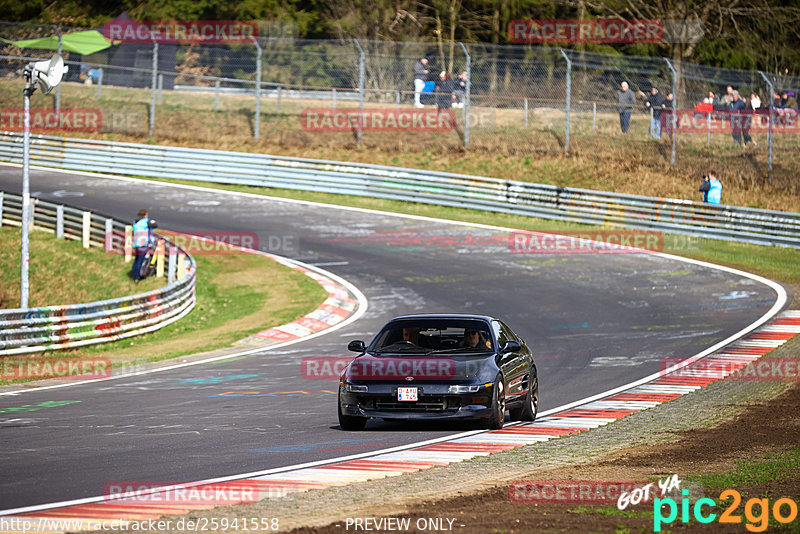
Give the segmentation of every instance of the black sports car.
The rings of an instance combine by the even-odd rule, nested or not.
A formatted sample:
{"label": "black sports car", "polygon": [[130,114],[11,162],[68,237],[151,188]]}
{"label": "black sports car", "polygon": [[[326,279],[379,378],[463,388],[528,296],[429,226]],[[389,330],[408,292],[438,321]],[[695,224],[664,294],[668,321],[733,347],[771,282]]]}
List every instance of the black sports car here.
{"label": "black sports car", "polygon": [[514,420],[534,421],[538,407],[538,384],[536,366],[531,352],[520,337],[501,321],[489,316],[467,315],[423,314],[397,317],[385,325],[367,347],[362,340],[349,342],[348,350],[362,353],[351,361],[341,376],[338,397],[338,416],[341,427],[346,430],[362,430],[370,417],[391,420],[421,419],[428,420],[454,419],[478,420],[488,429],[502,429],[506,408]]}

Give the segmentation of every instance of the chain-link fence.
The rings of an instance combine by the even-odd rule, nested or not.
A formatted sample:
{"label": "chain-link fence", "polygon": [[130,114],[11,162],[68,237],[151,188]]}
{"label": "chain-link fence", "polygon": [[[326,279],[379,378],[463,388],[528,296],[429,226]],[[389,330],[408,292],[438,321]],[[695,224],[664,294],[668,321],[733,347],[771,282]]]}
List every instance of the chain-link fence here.
{"label": "chain-link fence", "polygon": [[[63,85],[66,107],[92,108],[103,117],[95,132],[155,137],[186,143],[210,141],[225,148],[246,136],[286,144],[339,146],[367,144],[386,148],[428,146],[492,148],[504,143],[522,151],[595,151],[610,143],[655,142],[670,163],[703,145],[721,152],[759,145],[752,155],[771,170],[774,159],[795,157],[798,145],[797,98],[791,95],[800,89],[800,79],[755,71],[736,71],[659,58],[625,56],[547,47],[426,42],[422,43],[343,40],[308,40],[263,37],[248,45],[117,44],[85,57],[66,50],[63,54],[70,69]],[[0,56],[0,103],[6,116],[16,113],[22,66],[42,56],[44,52],[3,43]],[[748,132],[737,132],[727,111],[732,105],[727,85],[758,106]],[[48,26],[0,24],[0,36],[7,40],[65,35],[73,30]],[[631,110],[630,130],[623,135],[618,97],[623,80],[636,98]],[[644,106],[653,86],[665,97],[673,93],[660,110]],[[60,108],[57,95],[50,106]],[[663,108],[673,108],[676,112],[663,114]],[[14,129],[3,119],[3,129]]]}

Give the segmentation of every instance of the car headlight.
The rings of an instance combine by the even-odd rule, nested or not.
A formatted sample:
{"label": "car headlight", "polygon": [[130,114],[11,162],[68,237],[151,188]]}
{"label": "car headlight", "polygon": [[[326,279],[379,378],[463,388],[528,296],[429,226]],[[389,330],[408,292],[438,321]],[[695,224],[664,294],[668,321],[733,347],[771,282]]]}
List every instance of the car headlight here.
{"label": "car headlight", "polygon": [[450,385],[448,392],[451,394],[455,394],[474,393],[478,392],[482,385]]}
{"label": "car headlight", "polygon": [[347,392],[360,393],[368,393],[368,386],[364,385],[357,385],[348,383],[344,383],[344,387]]}

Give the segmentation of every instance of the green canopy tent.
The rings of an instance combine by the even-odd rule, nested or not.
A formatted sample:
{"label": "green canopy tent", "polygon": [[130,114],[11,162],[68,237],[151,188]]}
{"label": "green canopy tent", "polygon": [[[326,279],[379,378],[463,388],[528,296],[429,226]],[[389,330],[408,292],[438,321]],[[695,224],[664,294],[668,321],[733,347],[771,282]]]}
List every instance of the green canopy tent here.
{"label": "green canopy tent", "polygon": [[[113,44],[108,40],[97,30],[89,30],[65,34],[61,36],[62,50],[73,52],[83,55],[88,55],[108,48]],[[28,48],[52,50],[58,50],[59,44],[59,40],[57,36],[52,36],[43,38],[14,41],[0,38],[4,42],[9,43],[21,48]]]}

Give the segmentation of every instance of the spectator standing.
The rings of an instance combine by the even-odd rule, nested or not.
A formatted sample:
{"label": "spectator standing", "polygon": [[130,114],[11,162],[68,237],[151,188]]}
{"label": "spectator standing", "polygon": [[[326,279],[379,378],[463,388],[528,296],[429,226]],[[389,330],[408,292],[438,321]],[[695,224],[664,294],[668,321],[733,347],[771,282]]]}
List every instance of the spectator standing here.
{"label": "spectator standing", "polygon": [[437,108],[440,113],[442,109],[449,109],[452,107],[453,97],[454,83],[449,73],[442,71],[439,76],[439,80],[435,83],[435,88]]}
{"label": "spectator standing", "polygon": [[717,179],[715,171],[709,171],[708,175],[704,176],[704,181],[698,190],[703,193],[703,202],[719,205],[721,202],[721,198],[722,186],[721,182]]}
{"label": "spectator standing", "polygon": [[662,113],[667,112],[660,117],[662,124],[668,124],[667,131],[670,139],[672,139],[674,132],[678,127],[678,119],[677,115],[673,114],[674,106],[674,96],[672,92],[668,92],[661,105]]}
{"label": "spectator standing", "polygon": [[786,93],[785,109],[786,108],[798,110],[798,102],[794,92],[791,91]]}
{"label": "spectator standing", "polygon": [[620,125],[622,133],[627,133],[629,129],[632,109],[635,103],[635,95],[629,88],[629,84],[625,81],[623,81],[618,96],[618,109],[620,120]]}
{"label": "spectator standing", "polygon": [[742,145],[742,139],[744,139],[744,147],[749,142],[753,142],[754,147],[756,144],[749,134],[751,119],[752,121],[752,111],[748,109],[746,102],[740,96],[738,91],[733,91],[733,100],[731,106],[731,115],[730,119],[732,136],[735,143]]}
{"label": "spectator standing", "polygon": [[134,256],[134,261],[129,276],[133,280],[138,282],[140,278],[140,271],[147,251],[154,241],[152,230],[158,226],[155,221],[149,218],[148,210],[144,209],[140,209],[133,225],[132,245]]}
{"label": "spectator standing", "polygon": [[731,108],[730,107],[733,101],[733,94],[735,90],[730,84],[726,88],[726,93],[720,100],[721,104],[727,108]]}
{"label": "spectator standing", "polygon": [[427,68],[428,62],[428,58],[423,57],[414,65],[414,99],[416,108],[423,108],[424,106],[420,100],[421,95],[428,77],[429,71]]}
{"label": "spectator standing", "polygon": [[454,95],[456,99],[456,103],[455,101],[452,107],[463,108],[466,93],[467,77],[467,72],[462,72],[455,81]]}
{"label": "spectator standing", "polygon": [[659,139],[661,138],[661,125],[660,118],[662,111],[662,106],[664,99],[656,87],[651,87],[651,95],[645,100],[645,107],[651,112],[650,131],[650,135],[652,138]]}
{"label": "spectator standing", "polygon": [[752,92],[750,96],[750,105],[753,110],[757,110],[757,109],[761,108],[762,102],[759,96],[754,92]]}

